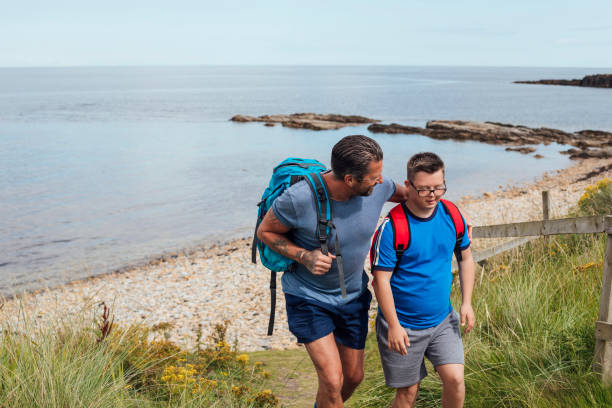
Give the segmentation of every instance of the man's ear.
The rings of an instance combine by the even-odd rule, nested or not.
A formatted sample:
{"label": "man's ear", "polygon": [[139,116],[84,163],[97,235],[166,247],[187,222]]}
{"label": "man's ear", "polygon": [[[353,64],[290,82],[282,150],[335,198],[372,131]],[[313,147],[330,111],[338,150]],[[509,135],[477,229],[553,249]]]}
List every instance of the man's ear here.
{"label": "man's ear", "polygon": [[409,180],[405,180],[404,183],[404,184],[408,189],[410,186],[410,182]]}
{"label": "man's ear", "polygon": [[349,186],[352,186],[355,180],[353,176],[349,174],[345,174],[344,178],[344,182]]}

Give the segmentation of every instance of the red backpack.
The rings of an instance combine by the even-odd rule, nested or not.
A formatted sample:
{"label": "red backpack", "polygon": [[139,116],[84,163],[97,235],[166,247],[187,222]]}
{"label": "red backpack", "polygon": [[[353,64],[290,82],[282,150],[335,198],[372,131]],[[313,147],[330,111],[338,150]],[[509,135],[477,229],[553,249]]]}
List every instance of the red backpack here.
{"label": "red backpack", "polygon": [[[407,214],[402,204],[398,204],[390,211],[386,218],[389,218],[394,234],[394,240],[393,244],[396,251],[397,261],[394,269],[394,273],[398,269],[403,253],[407,250],[411,242],[410,226]],[[460,245],[465,233],[465,226],[460,212],[455,204],[450,201],[442,199],[440,201],[444,209],[450,216],[455,227],[456,233],[455,254],[459,262],[461,259]],[[371,271],[373,271],[373,263],[375,255],[374,253],[375,249],[374,247],[381,230],[379,228],[374,235],[370,252],[370,261]]]}

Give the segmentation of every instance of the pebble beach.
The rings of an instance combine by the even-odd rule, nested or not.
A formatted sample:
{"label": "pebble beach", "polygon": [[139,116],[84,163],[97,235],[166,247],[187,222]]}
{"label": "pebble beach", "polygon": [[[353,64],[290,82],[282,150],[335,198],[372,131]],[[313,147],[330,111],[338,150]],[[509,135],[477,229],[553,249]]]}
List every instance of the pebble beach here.
{"label": "pebble beach", "polygon": [[[172,326],[167,333],[168,339],[184,347],[194,347],[198,330],[206,337],[217,322],[229,321],[228,341],[237,341],[238,349],[245,351],[294,348],[298,346],[295,337],[288,331],[282,290],[278,290],[276,323],[273,337],[266,335],[270,304],[269,271],[259,264],[251,263],[251,238],[243,238],[218,245],[199,248],[155,259],[148,263],[124,268],[118,271],[74,282],[58,287],[15,296],[2,302],[0,317],[4,323],[18,323],[24,319],[35,325],[43,325],[56,320],[58,315],[65,316],[83,314],[83,310],[99,310],[101,302],[109,306],[115,322],[120,325],[143,324],[149,326],[168,323]],[[585,187],[603,178],[612,176],[612,159],[588,159],[577,161],[569,168],[545,174],[533,183],[501,186],[496,190],[477,197],[465,196],[458,203],[470,216],[475,226],[542,219],[542,191],[549,190],[551,219],[562,217],[570,211],[584,191]],[[476,252],[492,244],[484,239],[473,242],[473,248]]]}

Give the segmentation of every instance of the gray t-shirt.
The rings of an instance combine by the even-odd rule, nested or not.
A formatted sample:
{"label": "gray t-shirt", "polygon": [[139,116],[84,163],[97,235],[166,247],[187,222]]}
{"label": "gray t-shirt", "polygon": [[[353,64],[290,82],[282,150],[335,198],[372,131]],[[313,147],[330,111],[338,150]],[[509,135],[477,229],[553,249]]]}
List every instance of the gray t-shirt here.
{"label": "gray t-shirt", "polygon": [[[383,205],[395,194],[395,183],[389,179],[384,179],[382,183],[375,186],[370,196],[356,196],[346,201],[330,200],[336,230],[332,230],[328,241],[330,253],[335,254],[335,242],[337,229],[342,255],[343,267],[348,298],[342,299],[341,295],[337,265],[335,260],[330,270],[325,275],[314,275],[304,265],[298,264],[296,270],[282,274],[282,286],[285,293],[333,305],[342,305],[360,296],[367,287],[368,278],[363,268],[365,260],[370,248],[371,238],[375,230]],[[292,229],[290,239],[297,245],[308,250],[320,248],[316,232],[317,221],[315,204],[312,192],[306,181],[301,181],[286,190],[272,205],[273,214],[286,226]]]}

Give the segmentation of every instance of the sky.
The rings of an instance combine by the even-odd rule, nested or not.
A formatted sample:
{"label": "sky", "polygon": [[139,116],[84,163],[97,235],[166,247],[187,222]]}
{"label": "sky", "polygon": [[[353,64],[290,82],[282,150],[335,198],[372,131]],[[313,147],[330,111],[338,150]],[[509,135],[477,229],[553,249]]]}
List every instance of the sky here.
{"label": "sky", "polygon": [[53,66],[178,65],[432,65],[612,67],[612,0],[515,0],[511,1],[435,0],[350,0],[306,1],[283,0],[240,1],[236,0],[199,1],[121,0],[92,1],[88,0],[5,1],[0,14],[0,67]]}

